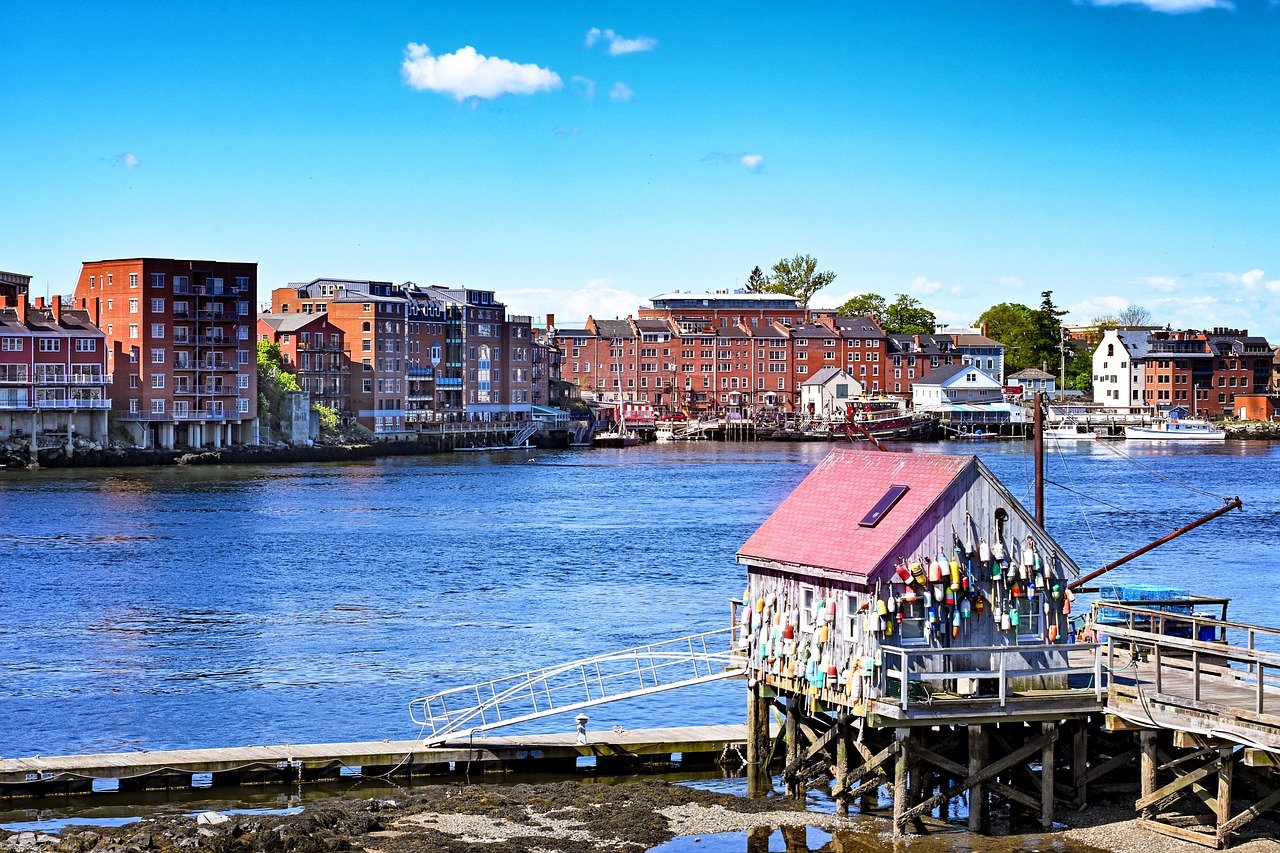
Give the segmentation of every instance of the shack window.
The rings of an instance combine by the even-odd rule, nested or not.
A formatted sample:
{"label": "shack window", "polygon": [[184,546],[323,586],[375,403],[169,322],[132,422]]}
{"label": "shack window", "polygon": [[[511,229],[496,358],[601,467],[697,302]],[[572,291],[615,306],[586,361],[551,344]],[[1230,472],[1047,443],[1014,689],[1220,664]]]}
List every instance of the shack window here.
{"label": "shack window", "polygon": [[813,626],[813,610],[816,591],[814,587],[805,585],[801,587],[801,629],[806,632],[811,630]]}
{"label": "shack window", "polygon": [[1042,611],[1038,595],[1035,599],[1024,597],[1014,599],[1015,609],[1019,616],[1019,624],[1017,630],[1018,636],[1024,638],[1029,635],[1036,639],[1042,635],[1041,615]]}
{"label": "shack window", "polygon": [[845,594],[845,614],[846,624],[845,637],[851,639],[859,636],[858,628],[859,600],[859,596],[855,593],[850,592]]}
{"label": "shack window", "polygon": [[903,641],[912,640],[923,640],[926,614],[923,602],[919,600],[908,602],[899,600],[898,606],[903,616],[903,620],[898,627],[900,637]]}

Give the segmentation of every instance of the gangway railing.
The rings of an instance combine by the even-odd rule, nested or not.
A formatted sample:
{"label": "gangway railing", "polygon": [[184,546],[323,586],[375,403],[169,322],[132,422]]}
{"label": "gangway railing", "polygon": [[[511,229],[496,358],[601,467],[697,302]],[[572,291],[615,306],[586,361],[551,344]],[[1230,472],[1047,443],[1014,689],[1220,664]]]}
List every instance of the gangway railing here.
{"label": "gangway railing", "polygon": [[512,441],[512,445],[517,447],[523,445],[539,430],[540,426],[538,422],[534,421],[526,424],[515,436]]}
{"label": "gangway railing", "polygon": [[520,723],[599,705],[744,675],[741,660],[730,651],[733,628],[724,628],[599,655],[444,691],[414,699],[409,706],[411,720],[428,732],[426,743],[437,743],[446,738]]}

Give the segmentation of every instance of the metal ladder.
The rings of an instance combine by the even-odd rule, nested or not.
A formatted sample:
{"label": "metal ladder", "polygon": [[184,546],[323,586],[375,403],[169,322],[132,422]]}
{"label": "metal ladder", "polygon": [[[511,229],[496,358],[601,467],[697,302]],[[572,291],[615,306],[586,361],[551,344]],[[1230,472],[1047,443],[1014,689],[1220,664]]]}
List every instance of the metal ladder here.
{"label": "metal ladder", "polygon": [[429,733],[426,744],[438,743],[447,736],[458,736],[622,700],[744,675],[743,661],[730,651],[733,628],[723,628],[516,674],[473,685],[454,688],[411,700],[409,707],[411,719]]}

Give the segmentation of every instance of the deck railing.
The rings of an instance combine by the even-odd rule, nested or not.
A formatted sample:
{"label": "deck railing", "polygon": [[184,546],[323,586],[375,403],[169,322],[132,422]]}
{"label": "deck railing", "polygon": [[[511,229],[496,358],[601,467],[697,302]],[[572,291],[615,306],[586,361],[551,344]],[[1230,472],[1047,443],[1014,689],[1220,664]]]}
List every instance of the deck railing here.
{"label": "deck railing", "polygon": [[[1102,643],[1063,643],[1050,644],[938,648],[882,647],[883,660],[879,687],[881,696],[895,702],[905,713],[912,704],[935,704],[939,699],[928,690],[929,683],[941,686],[960,680],[996,680],[995,693],[988,698],[997,698],[1001,709],[1006,706],[1011,695],[1022,692],[1016,689],[1013,681],[1047,677],[1057,680],[1082,675],[1091,676],[1088,686],[1072,688],[1066,685],[1049,688],[1058,696],[1064,691],[1093,696],[1098,703],[1102,702],[1107,673],[1103,666]],[[898,681],[899,697],[888,697],[890,680]],[[958,685],[948,693],[969,701],[976,697],[960,694]],[[921,692],[913,697],[912,684],[922,685]],[[982,665],[971,664],[973,657],[982,660]],[[1028,658],[1040,659],[1033,664]]]}
{"label": "deck railing", "polygon": [[[1260,636],[1280,646],[1280,630],[1197,614],[1171,613],[1142,606],[1102,600],[1094,604],[1095,616],[1099,609],[1124,615],[1124,623],[1096,625],[1101,637],[1106,641],[1108,667],[1120,673],[1132,667],[1134,677],[1113,679],[1110,692],[1117,696],[1142,702],[1144,695],[1157,694],[1191,701],[1226,704],[1236,708],[1244,699],[1256,715],[1280,716],[1280,652],[1256,648]],[[1228,630],[1245,634],[1245,646],[1228,642]],[[1190,626],[1189,637],[1177,636]]]}

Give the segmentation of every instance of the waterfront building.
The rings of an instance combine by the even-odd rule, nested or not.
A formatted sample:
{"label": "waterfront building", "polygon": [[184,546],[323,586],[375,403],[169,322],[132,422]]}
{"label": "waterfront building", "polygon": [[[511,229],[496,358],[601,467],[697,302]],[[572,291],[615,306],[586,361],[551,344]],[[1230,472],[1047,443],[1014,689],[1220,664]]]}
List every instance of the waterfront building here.
{"label": "waterfront building", "polygon": [[864,388],[856,379],[843,369],[833,366],[823,368],[801,383],[801,411],[806,418],[828,420],[834,419],[845,420],[847,403],[863,396]]}
{"label": "waterfront building", "polygon": [[978,368],[962,364],[948,364],[931,369],[926,378],[912,384],[912,395],[914,408],[919,411],[940,409],[947,406],[1003,402],[1003,388],[1002,384]]}
{"label": "waterfront building", "polygon": [[1010,385],[1020,387],[1023,397],[1029,398],[1038,392],[1043,393],[1053,393],[1056,389],[1056,379],[1051,373],[1037,368],[1026,368],[1010,375],[1009,380]]}
{"label": "waterfront building", "polygon": [[507,315],[491,291],[341,279],[316,279],[310,282],[296,283],[272,291],[272,312],[328,313],[330,321],[343,332],[346,355],[351,366],[349,387],[351,416],[380,436],[410,435],[440,421],[527,421],[531,404],[531,317]]}
{"label": "waterfront building", "polygon": [[893,375],[891,381],[893,386],[887,389],[890,394],[914,401],[913,388],[920,381],[925,379],[934,370],[959,363],[962,357],[953,349],[951,338],[947,335],[891,334],[887,336]]}
{"label": "waterfront building", "polygon": [[329,322],[327,311],[310,314],[280,314],[265,312],[259,314],[257,328],[259,340],[279,344],[283,363],[288,370],[294,373],[301,390],[308,393],[313,404],[335,409],[340,412],[349,410],[349,388],[350,366],[343,342],[344,336],[341,328]]}
{"label": "waterfront building", "polygon": [[735,326],[756,329],[769,326],[776,322],[789,328],[807,320],[807,311],[795,297],[784,294],[719,291],[703,293],[683,293],[678,291],[660,294],[651,299],[652,307],[639,309],[639,319],[672,320],[681,334]]}
{"label": "waterfront building", "polygon": [[888,337],[877,321],[870,316],[855,316],[851,317],[831,316],[817,321],[834,329],[841,345],[837,360],[849,374],[857,379],[868,395],[881,395],[886,389],[882,372],[887,365]]}
{"label": "waterfront building", "polygon": [[960,356],[960,363],[972,365],[981,369],[988,375],[1003,383],[1005,379],[1005,348],[1003,344],[989,337],[985,324],[982,328],[954,327],[938,327],[937,334],[949,336],[954,351]]}
{"label": "waterfront building", "polygon": [[28,304],[26,283],[13,280],[29,277],[3,273],[9,293],[0,312],[0,441],[24,436],[33,452],[45,441],[55,440],[70,448],[76,436],[98,442],[105,441],[108,435],[107,350],[105,335],[94,322],[87,307],[75,308],[56,295],[47,305],[42,297]]}
{"label": "waterfront building", "polygon": [[20,301],[24,301],[28,299],[31,276],[12,272],[0,271],[0,304],[7,305],[15,305]]}
{"label": "waterfront building", "polygon": [[1145,359],[1150,348],[1151,329],[1106,329],[1093,353],[1093,399],[1108,410],[1123,413],[1145,408]]}
{"label": "waterfront building", "polygon": [[145,447],[203,447],[255,442],[257,437],[257,370],[253,353],[257,308],[257,263],[147,258],[84,261],[75,292],[76,301],[98,317],[107,342],[107,366],[115,417],[138,445]]}

